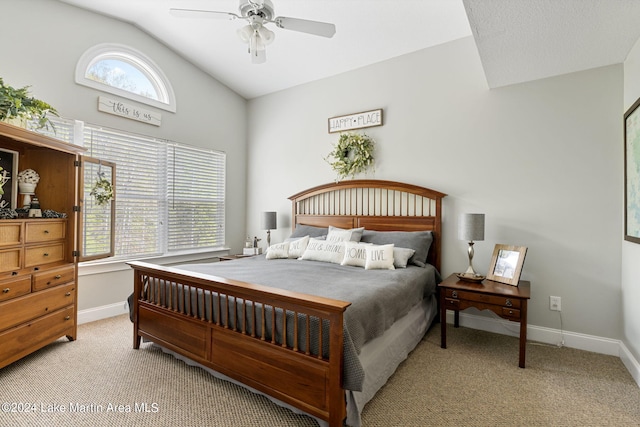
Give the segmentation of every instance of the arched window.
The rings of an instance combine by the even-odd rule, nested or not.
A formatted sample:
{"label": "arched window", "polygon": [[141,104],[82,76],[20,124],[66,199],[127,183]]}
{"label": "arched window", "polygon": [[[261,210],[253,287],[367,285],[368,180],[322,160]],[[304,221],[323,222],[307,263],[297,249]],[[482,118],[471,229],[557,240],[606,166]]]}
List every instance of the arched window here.
{"label": "arched window", "polygon": [[176,111],[175,97],[171,85],[162,71],[154,62],[140,52],[127,46],[115,44],[101,44],[88,49],[78,61],[76,69],[76,83],[133,100],[142,103],[173,112]]}

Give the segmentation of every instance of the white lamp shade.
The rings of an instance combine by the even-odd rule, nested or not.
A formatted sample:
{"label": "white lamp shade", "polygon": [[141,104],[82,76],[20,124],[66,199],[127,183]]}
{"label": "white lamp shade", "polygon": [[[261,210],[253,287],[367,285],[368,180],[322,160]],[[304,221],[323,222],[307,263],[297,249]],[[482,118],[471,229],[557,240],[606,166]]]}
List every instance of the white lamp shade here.
{"label": "white lamp shade", "polygon": [[458,231],[458,237],[460,240],[471,241],[480,241],[484,240],[484,228],[485,216],[484,214],[470,213],[466,214],[461,214],[459,218]]}
{"label": "white lamp shade", "polygon": [[262,212],[261,219],[261,229],[266,230],[275,230],[277,227],[277,213],[275,212]]}

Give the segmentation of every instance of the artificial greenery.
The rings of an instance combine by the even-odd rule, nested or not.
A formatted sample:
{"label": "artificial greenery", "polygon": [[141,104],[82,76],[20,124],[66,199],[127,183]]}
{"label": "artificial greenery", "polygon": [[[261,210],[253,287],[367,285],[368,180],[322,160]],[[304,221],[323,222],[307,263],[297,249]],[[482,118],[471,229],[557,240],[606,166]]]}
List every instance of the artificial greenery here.
{"label": "artificial greenery", "polygon": [[5,84],[2,78],[0,78],[0,120],[15,118],[23,118],[35,121],[38,129],[50,127],[55,130],[51,122],[48,117],[48,114],[58,116],[57,111],[49,104],[43,101],[30,96],[29,93],[29,86],[17,89]]}
{"label": "artificial greenery", "polygon": [[325,159],[337,173],[339,180],[350,176],[353,178],[357,173],[364,172],[374,161],[373,153],[374,147],[374,142],[368,135],[349,132],[340,134],[338,142],[331,153]]}
{"label": "artificial greenery", "polygon": [[111,184],[108,180],[103,177],[99,176],[99,177],[94,184],[90,192],[90,195],[93,196],[97,204],[101,206],[105,205],[109,203],[113,197],[113,188]]}

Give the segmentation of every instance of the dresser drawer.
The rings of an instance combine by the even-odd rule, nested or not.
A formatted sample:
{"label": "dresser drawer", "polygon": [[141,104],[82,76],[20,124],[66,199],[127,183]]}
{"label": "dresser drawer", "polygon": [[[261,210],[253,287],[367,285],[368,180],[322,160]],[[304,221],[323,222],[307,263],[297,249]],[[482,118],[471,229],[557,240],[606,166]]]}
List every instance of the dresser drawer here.
{"label": "dresser drawer", "polygon": [[65,244],[61,242],[53,244],[25,248],[25,267],[32,267],[44,264],[62,261],[64,260],[64,252]]}
{"label": "dresser drawer", "polygon": [[4,330],[9,328],[34,319],[70,305],[75,304],[75,284],[71,284],[65,285],[19,297],[0,303],[0,330]]}
{"label": "dresser drawer", "polygon": [[75,327],[75,307],[71,306],[56,311],[50,314],[28,323],[8,330],[4,332],[0,333],[0,340],[3,344],[0,348],[0,368],[17,360],[65,335],[72,335]]}
{"label": "dresser drawer", "polygon": [[66,235],[66,221],[50,221],[36,220],[35,222],[26,222],[25,243],[33,243],[46,242],[64,239]]}
{"label": "dresser drawer", "polygon": [[0,281],[0,302],[4,301],[24,295],[25,295],[31,292],[31,276],[27,275],[28,276],[22,276],[18,278]]}
{"label": "dresser drawer", "polygon": [[11,246],[20,245],[22,242],[22,235],[23,237],[22,228],[23,222],[4,222],[4,219],[0,225],[0,247],[5,246]]}
{"label": "dresser drawer", "polygon": [[520,299],[478,293],[472,292],[462,291],[454,289],[446,289],[446,298],[458,299],[468,301],[481,302],[487,304],[496,305],[515,308],[519,309],[521,305]]}
{"label": "dresser drawer", "polygon": [[22,248],[15,248],[11,249],[0,250],[0,272],[7,272],[19,270],[21,267],[21,262]]}
{"label": "dresser drawer", "polygon": [[74,264],[69,264],[63,266],[36,273],[33,276],[33,287],[32,289],[34,292],[49,288],[73,281],[75,278],[75,268]]}

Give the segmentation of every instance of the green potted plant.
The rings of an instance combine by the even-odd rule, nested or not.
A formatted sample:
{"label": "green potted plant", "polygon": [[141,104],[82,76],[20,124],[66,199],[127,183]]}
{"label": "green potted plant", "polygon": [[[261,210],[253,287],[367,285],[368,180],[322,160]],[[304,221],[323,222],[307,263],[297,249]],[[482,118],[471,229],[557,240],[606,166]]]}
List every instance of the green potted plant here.
{"label": "green potted plant", "polygon": [[38,129],[51,126],[53,129],[53,125],[49,119],[48,114],[58,116],[57,111],[49,104],[41,100],[35,98],[29,95],[29,86],[17,89],[5,84],[0,76],[0,120],[5,121],[9,119],[15,118],[35,121]]}

